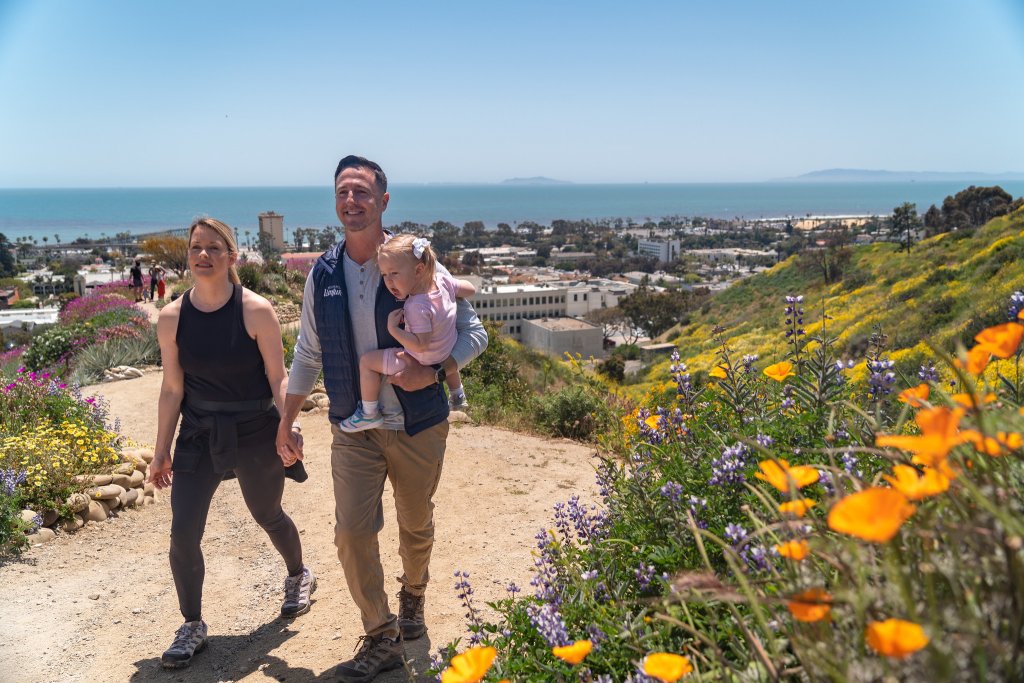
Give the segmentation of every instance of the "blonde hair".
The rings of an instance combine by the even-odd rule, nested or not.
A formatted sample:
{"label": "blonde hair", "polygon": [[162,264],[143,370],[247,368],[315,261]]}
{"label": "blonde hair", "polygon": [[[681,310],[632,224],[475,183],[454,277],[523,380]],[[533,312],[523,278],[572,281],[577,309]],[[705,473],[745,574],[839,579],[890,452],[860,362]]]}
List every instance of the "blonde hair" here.
{"label": "blonde hair", "polygon": [[[194,232],[197,228],[202,227],[212,230],[225,242],[229,254],[239,255],[238,249],[233,230],[226,224],[216,219],[205,217],[196,219],[189,228],[188,233],[188,247],[191,248],[191,240]],[[235,284],[241,284],[236,268],[233,264],[229,269],[229,281]]]}
{"label": "blonde hair", "polygon": [[409,233],[404,233],[393,236],[390,240],[379,246],[377,251],[378,259],[383,256],[388,257],[405,256],[424,265],[425,266],[423,278],[424,281],[432,281],[435,275],[437,259],[436,254],[430,245],[425,246],[420,257],[416,257],[413,247],[413,243],[417,236]]}

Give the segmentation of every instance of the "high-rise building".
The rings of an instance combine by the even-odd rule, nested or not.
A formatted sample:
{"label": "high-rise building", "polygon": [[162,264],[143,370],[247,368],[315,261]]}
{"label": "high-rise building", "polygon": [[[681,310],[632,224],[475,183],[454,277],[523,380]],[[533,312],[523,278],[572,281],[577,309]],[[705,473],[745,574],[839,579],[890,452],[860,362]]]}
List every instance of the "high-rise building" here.
{"label": "high-rise building", "polygon": [[285,245],[283,231],[283,216],[272,211],[259,213],[259,232],[268,234],[272,244],[275,249],[284,251]]}

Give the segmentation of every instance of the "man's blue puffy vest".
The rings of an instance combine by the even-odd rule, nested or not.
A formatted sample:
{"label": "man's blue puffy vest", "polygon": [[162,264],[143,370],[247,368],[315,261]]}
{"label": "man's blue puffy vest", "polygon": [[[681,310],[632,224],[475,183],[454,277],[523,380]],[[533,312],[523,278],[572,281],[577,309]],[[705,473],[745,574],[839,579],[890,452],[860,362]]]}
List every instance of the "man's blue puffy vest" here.
{"label": "man's blue puffy vest", "polygon": [[[330,421],[336,424],[353,413],[359,401],[359,370],[351,326],[346,285],[342,265],[343,241],[329,250],[318,259],[313,268],[314,296],[314,313],[321,349],[325,387],[330,401]],[[421,390],[409,392],[393,387],[404,412],[405,431],[411,436],[446,420],[450,411],[443,387],[439,384],[433,384]],[[384,285],[382,277],[376,296],[375,307],[376,334],[379,348],[391,348],[401,346],[387,330],[388,314],[404,305]]]}

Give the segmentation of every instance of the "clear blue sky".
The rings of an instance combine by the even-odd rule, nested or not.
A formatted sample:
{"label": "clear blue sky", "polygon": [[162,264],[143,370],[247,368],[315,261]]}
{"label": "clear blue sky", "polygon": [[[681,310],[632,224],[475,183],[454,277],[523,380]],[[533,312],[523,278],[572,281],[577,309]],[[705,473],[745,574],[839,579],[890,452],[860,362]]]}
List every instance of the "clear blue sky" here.
{"label": "clear blue sky", "polygon": [[338,157],[351,152],[379,160],[394,182],[488,182],[538,175],[581,182],[761,181],[831,167],[935,171],[1024,171],[1024,11],[1021,0],[698,2],[283,2],[0,0],[0,187],[315,185],[328,183]]}

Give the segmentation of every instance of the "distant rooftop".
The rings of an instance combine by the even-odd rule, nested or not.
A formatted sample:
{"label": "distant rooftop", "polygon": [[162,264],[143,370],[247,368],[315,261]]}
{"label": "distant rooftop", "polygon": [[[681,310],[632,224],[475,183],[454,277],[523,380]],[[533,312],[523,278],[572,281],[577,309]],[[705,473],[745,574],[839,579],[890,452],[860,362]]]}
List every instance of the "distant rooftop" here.
{"label": "distant rooftop", "polygon": [[596,326],[582,320],[561,317],[557,318],[548,318],[534,319],[526,321],[531,324],[540,326],[552,331],[566,331],[591,329]]}

